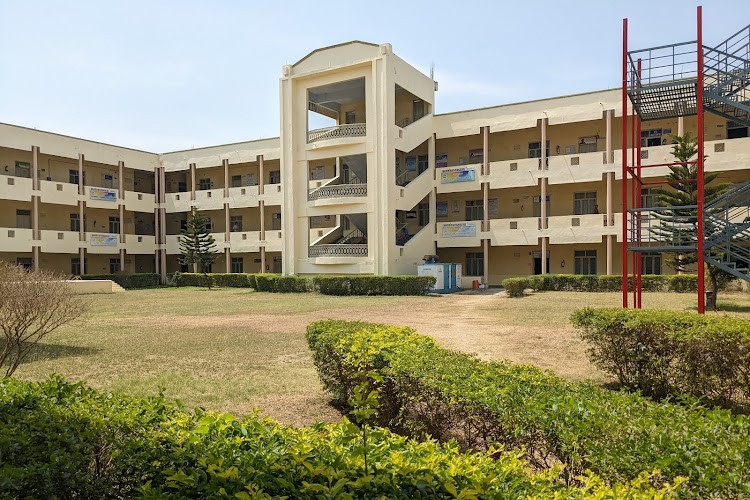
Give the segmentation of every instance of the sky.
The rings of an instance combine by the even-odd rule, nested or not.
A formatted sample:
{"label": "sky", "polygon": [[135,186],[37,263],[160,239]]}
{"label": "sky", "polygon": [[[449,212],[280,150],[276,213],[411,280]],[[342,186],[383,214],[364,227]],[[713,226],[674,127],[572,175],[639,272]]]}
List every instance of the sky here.
{"label": "sky", "polygon": [[[695,40],[695,0],[673,0],[664,2],[599,0],[515,1],[350,1],[110,0],[0,0],[0,18],[4,34],[0,47],[0,121],[153,152],[163,152],[279,136],[279,80],[283,64],[292,64],[314,49],[356,39],[376,43],[391,43],[396,54],[427,74],[432,63],[439,86],[434,112],[441,113],[617,87],[620,83],[622,19],[628,16],[631,49]],[[703,0],[704,43],[719,42],[750,23],[750,1]]]}

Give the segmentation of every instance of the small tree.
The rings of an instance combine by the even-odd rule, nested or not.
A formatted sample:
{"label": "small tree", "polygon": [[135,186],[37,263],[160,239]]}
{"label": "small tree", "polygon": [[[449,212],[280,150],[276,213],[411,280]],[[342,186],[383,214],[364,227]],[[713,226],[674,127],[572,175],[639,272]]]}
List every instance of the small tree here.
{"label": "small tree", "polygon": [[209,289],[211,289],[211,280],[207,273],[209,268],[215,261],[218,255],[216,251],[216,244],[214,239],[207,228],[209,221],[207,217],[199,213],[193,212],[187,222],[186,228],[182,230],[180,239],[181,263],[185,265],[197,265],[199,272],[204,273],[204,280]]}
{"label": "small tree", "polygon": [[[655,192],[659,195],[659,206],[666,207],[695,206],[698,202],[697,165],[684,165],[698,154],[697,141],[689,132],[682,136],[673,136],[674,143],[672,154],[675,159],[675,165],[669,167],[671,173],[666,177],[670,182],[670,188],[656,188]],[[667,212],[663,217],[667,220],[659,229],[659,233],[674,236],[675,239],[697,241],[697,209],[676,209]],[[723,194],[732,186],[728,183],[709,185],[718,178],[719,173],[704,173],[704,202],[708,204]],[[733,279],[730,274],[708,263],[705,270],[696,270],[709,274],[710,289],[713,293],[714,301],[711,305],[714,309],[719,286]],[[690,265],[697,263],[697,252],[676,252],[667,264],[678,272],[685,272]],[[679,229],[669,222],[678,222]],[[686,225],[691,228],[686,230]]]}
{"label": "small tree", "polygon": [[0,368],[5,368],[5,377],[10,377],[23,362],[36,344],[58,328],[80,316],[86,309],[85,305],[74,293],[71,286],[65,282],[67,276],[49,271],[28,272],[21,267],[0,260],[0,326],[4,335],[4,343],[0,352]]}

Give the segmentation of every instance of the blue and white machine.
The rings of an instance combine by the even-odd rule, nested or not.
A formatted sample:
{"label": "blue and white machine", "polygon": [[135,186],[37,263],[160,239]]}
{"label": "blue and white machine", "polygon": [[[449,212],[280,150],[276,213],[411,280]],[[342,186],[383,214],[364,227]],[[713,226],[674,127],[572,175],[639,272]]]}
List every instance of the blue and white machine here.
{"label": "blue and white machine", "polygon": [[461,264],[449,263],[436,263],[434,256],[426,256],[424,265],[419,265],[417,274],[420,276],[435,276],[436,282],[431,291],[438,293],[448,293],[455,292],[460,290],[462,268]]}

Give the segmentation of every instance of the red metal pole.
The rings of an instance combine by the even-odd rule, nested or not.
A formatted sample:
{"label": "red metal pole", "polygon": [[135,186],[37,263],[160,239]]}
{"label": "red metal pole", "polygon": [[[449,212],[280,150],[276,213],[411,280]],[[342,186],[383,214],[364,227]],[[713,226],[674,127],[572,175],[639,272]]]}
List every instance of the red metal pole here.
{"label": "red metal pole", "polygon": [[623,21],[622,73],[622,120],[621,129],[622,175],[621,181],[622,223],[622,304],[623,308],[628,308],[628,278],[627,274],[628,266],[627,260],[628,254],[627,209],[627,119],[628,115],[627,106],[627,96],[628,76],[627,71],[628,39],[628,20],[626,17]]}
{"label": "red metal pole", "polygon": [[[630,126],[631,160],[630,179],[630,205],[631,209],[637,208],[636,197],[637,162],[636,155],[640,150],[640,138],[635,135],[636,127],[636,113],[634,107],[631,109]],[[640,253],[630,250],[633,298],[633,307],[637,308],[638,304],[637,297],[637,258]],[[636,246],[638,247],[640,230],[640,221],[637,213],[633,212],[631,220],[631,227],[634,231],[632,235]]]}
{"label": "red metal pole", "polygon": [[[642,161],[641,154],[641,149],[642,145],[641,138],[641,121],[639,116],[634,116],[635,129],[634,138],[636,142],[636,172],[638,181],[635,185],[635,208],[642,208],[642,176],[641,165]],[[635,280],[634,289],[636,290],[635,307],[641,310],[642,306],[642,253],[638,252],[634,252],[635,260]],[[639,248],[642,242],[641,227],[641,212],[638,210],[636,218],[638,222],[638,232],[637,236]],[[642,75],[642,60],[639,58],[637,62],[637,69],[639,82]]]}
{"label": "red metal pole", "polygon": [[704,228],[704,128],[704,104],[703,100],[704,80],[704,59],[702,39],[702,6],[697,6],[697,82],[696,86],[697,114],[697,191],[697,276],[698,298],[698,314],[704,314],[705,310]]}

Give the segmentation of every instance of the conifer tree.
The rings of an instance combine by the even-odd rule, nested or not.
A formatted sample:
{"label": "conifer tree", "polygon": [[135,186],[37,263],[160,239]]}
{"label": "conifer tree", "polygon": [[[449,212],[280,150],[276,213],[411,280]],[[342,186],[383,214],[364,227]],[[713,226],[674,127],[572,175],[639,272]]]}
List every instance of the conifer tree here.
{"label": "conifer tree", "polygon": [[209,220],[206,216],[199,213],[193,212],[188,220],[185,228],[181,232],[181,236],[179,244],[182,256],[180,262],[185,265],[197,265],[199,272],[204,273],[204,281],[210,290],[211,287],[211,280],[207,273],[209,268],[215,261],[218,256],[216,249],[216,243],[214,239],[207,228]]}

